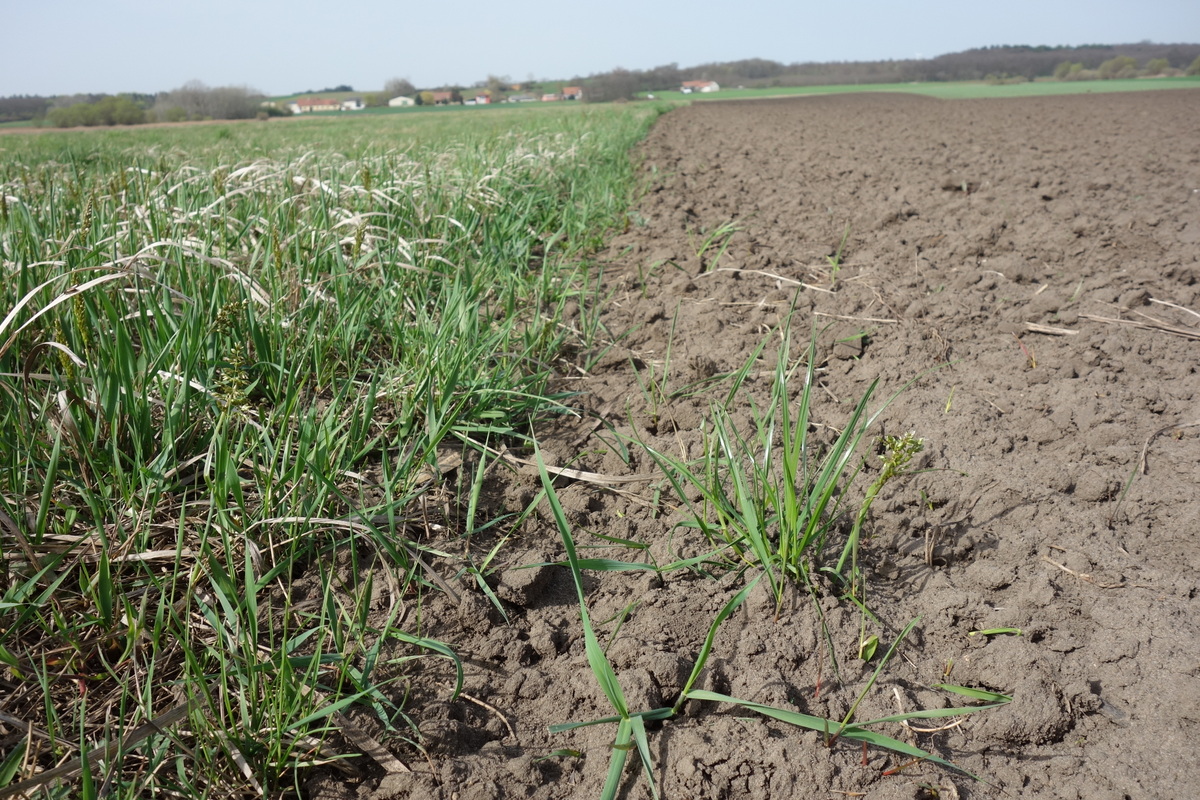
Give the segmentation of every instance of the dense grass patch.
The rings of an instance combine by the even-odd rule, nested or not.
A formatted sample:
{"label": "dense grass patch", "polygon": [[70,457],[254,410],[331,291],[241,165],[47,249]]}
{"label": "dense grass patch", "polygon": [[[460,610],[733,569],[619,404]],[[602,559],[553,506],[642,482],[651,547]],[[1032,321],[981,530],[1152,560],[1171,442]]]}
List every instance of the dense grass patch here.
{"label": "dense grass patch", "polygon": [[[524,435],[528,421],[555,408],[547,389],[553,361],[571,337],[562,322],[566,302],[587,303],[585,256],[624,215],[635,181],[627,153],[659,111],[638,107],[374,117],[4,137],[0,181],[0,620],[6,722],[24,727],[25,737],[4,751],[0,784],[66,778],[59,795],[174,793],[190,796],[286,793],[304,767],[333,757],[320,744],[350,702],[368,703],[385,726],[405,736],[405,711],[383,699],[382,681],[404,681],[403,664],[381,663],[385,642],[408,643],[412,657],[457,660],[450,646],[424,638],[409,603],[424,592],[445,589],[409,528],[424,507],[445,445]],[[385,563],[388,586],[376,586],[355,566]]]}

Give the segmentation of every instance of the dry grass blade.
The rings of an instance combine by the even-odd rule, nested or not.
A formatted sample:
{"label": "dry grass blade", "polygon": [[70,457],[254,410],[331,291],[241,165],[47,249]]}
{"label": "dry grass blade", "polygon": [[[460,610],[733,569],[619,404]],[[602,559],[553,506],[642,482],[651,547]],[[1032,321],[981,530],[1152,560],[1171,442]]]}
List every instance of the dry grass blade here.
{"label": "dry grass blade", "polygon": [[1030,332],[1047,335],[1064,336],[1072,336],[1079,335],[1077,331],[1030,322],[1025,323],[1025,329]]}
{"label": "dry grass blade", "polygon": [[[901,725],[910,730],[917,733],[934,733],[952,729],[960,726],[966,721],[966,717],[958,717],[944,725],[928,728],[921,727],[912,725],[908,719],[901,720]],[[898,687],[893,686],[893,691],[899,713],[902,715],[907,714]]]}
{"label": "dry grass blade", "polygon": [[0,712],[0,721],[13,726],[23,731],[29,736],[34,736],[46,740],[51,741],[54,739],[49,734],[35,726],[13,715],[2,712]]}
{"label": "dry grass blade", "polygon": [[222,737],[224,744],[229,750],[233,757],[234,762],[244,777],[257,793],[263,794],[262,787],[255,777],[251,766],[235,743],[229,736]]}
{"label": "dry grass blade", "polygon": [[1176,326],[1140,313],[1135,312],[1151,321],[1148,323],[1131,320],[1117,319],[1085,314],[1080,314],[1078,318],[1109,324],[1122,325],[1149,330],[1154,330],[1192,340],[1200,340],[1200,331]]}
{"label": "dry grass blade", "polygon": [[[516,733],[508,719],[501,711],[494,706],[483,701],[465,692],[460,692],[459,696],[466,700],[475,704],[497,716],[505,726],[512,741],[516,742]],[[444,682],[442,683],[448,688],[452,688],[451,684]]]}
{"label": "dry grass blade", "polygon": [[696,278],[701,278],[721,272],[735,272],[739,274],[758,274],[778,281],[782,283],[828,294],[833,294],[832,290],[805,283],[797,280],[766,271],[750,269],[724,268],[718,268],[699,274]]}
{"label": "dry grass blade", "polygon": [[[69,288],[55,297],[14,330],[0,348],[0,357],[9,350],[20,333],[57,306],[90,289],[112,281],[128,277],[130,273],[122,270],[106,274]],[[23,307],[33,300],[42,289],[82,270],[76,270],[71,273],[54,277],[44,282],[29,292],[15,304],[3,321],[0,321],[0,333],[11,325]]]}
{"label": "dry grass blade", "polygon": [[884,318],[860,317],[826,313],[822,312],[813,312],[815,316],[851,321],[861,321],[878,323],[883,324],[897,324],[900,322],[896,319]]}
{"label": "dry grass blade", "polygon": [[[659,473],[642,473],[626,476],[612,476],[586,471],[544,465],[544,469],[552,475],[605,486],[642,482],[658,479],[663,476]],[[510,464],[519,467],[539,468],[537,462],[520,458],[509,453],[507,449],[497,450],[483,445],[479,445],[489,452],[501,458]]]}
{"label": "dry grass blade", "polygon": [[332,715],[332,720],[339,726],[339,732],[352,742],[358,750],[376,762],[385,772],[393,774],[410,773],[411,769],[379,742],[352,722],[341,711]]}
{"label": "dry grass blade", "polygon": [[1153,298],[1148,298],[1149,302],[1173,308],[1179,310],[1196,317],[1200,319],[1200,313],[1177,304]]}
{"label": "dry grass blade", "polygon": [[[93,750],[85,757],[92,766],[101,760],[109,760],[118,753],[131,748],[150,736],[161,733],[185,719],[189,713],[190,705],[186,703],[174,707],[155,718],[139,726],[117,743]],[[70,761],[41,773],[35,777],[0,789],[0,800],[7,797],[22,796],[60,780],[70,779],[82,771],[85,758],[75,758]]]}
{"label": "dry grass blade", "polygon": [[39,571],[43,568],[41,562],[33,548],[14,521],[6,512],[0,509],[0,525],[10,533],[22,551],[25,555],[34,571]]}
{"label": "dry grass blade", "polygon": [[1146,474],[1148,469],[1147,462],[1148,451],[1151,444],[1155,438],[1164,433],[1171,431],[1200,426],[1200,419],[1195,422],[1165,426],[1153,432],[1146,440],[1142,449],[1138,462],[1139,466],[1138,469],[1141,474]]}
{"label": "dry grass blade", "polygon": [[1147,585],[1119,583],[1109,584],[1101,583],[1088,573],[1081,573],[1051,559],[1047,556],[1042,556],[1042,560],[1079,579],[1102,589],[1135,588],[1152,588]]}

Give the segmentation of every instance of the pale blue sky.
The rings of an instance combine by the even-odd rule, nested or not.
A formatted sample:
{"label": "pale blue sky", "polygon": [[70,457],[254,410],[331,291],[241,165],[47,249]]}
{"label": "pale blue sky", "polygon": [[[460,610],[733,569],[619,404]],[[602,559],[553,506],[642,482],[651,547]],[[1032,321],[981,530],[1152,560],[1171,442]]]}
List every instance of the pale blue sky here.
{"label": "pale blue sky", "polygon": [[702,0],[607,0],[585,3],[540,0],[416,2],[365,0],[0,0],[0,95],[167,91],[195,78],[211,85],[247,85],[272,95],[349,83],[362,92],[377,89],[391,76],[407,77],[419,86],[474,83],[492,73],[514,78],[567,78],[621,67],[640,69],[673,62],[682,66],[755,57],[791,62],[926,57],[991,44],[1059,44],[1200,41],[1200,0],[1005,0],[989,4],[972,0],[748,1],[715,3]]}

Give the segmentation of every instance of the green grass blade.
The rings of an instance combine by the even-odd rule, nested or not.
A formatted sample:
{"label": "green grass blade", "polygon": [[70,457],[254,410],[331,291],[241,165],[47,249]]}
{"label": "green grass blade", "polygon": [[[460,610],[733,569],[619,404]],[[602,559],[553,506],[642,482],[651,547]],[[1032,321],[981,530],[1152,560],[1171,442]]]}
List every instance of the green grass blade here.
{"label": "green grass blade", "polygon": [[710,655],[719,626],[744,602],[761,578],[761,573],[738,593],[724,606],[711,625],[691,673],[684,686],[674,709],[677,712],[684,702],[691,697],[691,689],[704,667]]}
{"label": "green grass blade", "polygon": [[0,766],[0,787],[8,786],[16,775],[23,764],[27,747],[29,740],[24,738],[17,741]]}
{"label": "green grass blade", "polygon": [[855,724],[843,732],[840,738],[864,742],[875,746],[884,748],[908,757],[930,761],[968,776],[977,781],[986,783],[983,779],[948,760],[939,757],[920,748],[888,736],[864,729]]}
{"label": "green grass blade", "polygon": [[1002,704],[1012,701],[1013,698],[1009,695],[1001,693],[961,686],[945,684],[935,684],[934,687],[974,699],[986,701],[991,703]]}
{"label": "green grass blade", "polygon": [[399,630],[391,630],[388,634],[392,637],[423,649],[431,651],[451,661],[455,669],[455,683],[451,700],[456,700],[462,691],[464,680],[464,668],[460,657],[451,647],[438,640],[415,636]]}
{"label": "green grass blade", "polygon": [[657,800],[659,794],[654,775],[654,764],[649,748],[647,734],[643,716],[635,715],[630,718],[632,736],[637,748],[650,789],[653,798]]}
{"label": "green grass blade", "polygon": [[628,706],[618,680],[594,632],[588,612],[577,553],[570,527],[553,486],[553,481],[546,469],[540,450],[535,444],[535,456],[542,482],[555,522],[568,554],[568,563],[576,588],[585,640],[585,647],[589,665],[608,701],[623,719],[629,716]]}
{"label": "green grass blade", "polygon": [[838,724],[827,719],[806,714],[742,700],[723,694],[706,690],[697,689],[689,692],[689,699],[735,704],[787,723],[817,731],[824,731],[829,730],[830,726]]}
{"label": "green grass blade", "polygon": [[623,718],[620,716],[612,716],[593,720],[580,722],[561,723],[548,726],[549,733],[559,733],[584,727],[588,727],[601,724],[619,723]]}
{"label": "green grass blade", "polygon": [[856,723],[856,727],[866,727],[884,723],[901,722],[913,719],[932,719],[963,716],[983,710],[1001,707],[1007,703],[994,703],[984,705],[967,707],[932,709],[903,713]]}
{"label": "green grass blade", "polygon": [[[741,706],[776,720],[808,729],[827,735],[839,723],[823,718],[743,700],[705,690],[697,690],[690,693],[693,699],[727,703]],[[885,735],[864,729],[861,724],[846,726],[838,738],[860,741],[887,749],[912,758],[924,759],[965,774],[977,780],[981,779],[951,762],[934,755],[922,749]]]}
{"label": "green grass blade", "polygon": [[615,800],[628,755],[632,733],[632,720],[628,717],[624,717],[619,720],[615,741],[612,746],[613,750],[605,782],[600,795],[600,800]]}
{"label": "green grass blade", "polygon": [[866,685],[850,708],[842,722],[837,735],[841,735],[850,722],[859,705],[876,682],[887,664],[889,663],[897,648],[918,623],[920,618],[913,619],[901,632],[894,641],[872,674]]}

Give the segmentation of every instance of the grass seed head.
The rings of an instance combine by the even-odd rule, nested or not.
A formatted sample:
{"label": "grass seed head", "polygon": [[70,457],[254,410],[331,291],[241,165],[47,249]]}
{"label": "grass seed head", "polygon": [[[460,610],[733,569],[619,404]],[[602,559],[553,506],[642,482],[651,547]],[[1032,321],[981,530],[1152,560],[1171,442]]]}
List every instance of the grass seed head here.
{"label": "grass seed head", "polygon": [[91,351],[93,345],[92,326],[82,294],[76,294],[72,301],[72,309],[75,328],[81,344],[81,350],[85,353]]}
{"label": "grass seed head", "polygon": [[913,458],[923,450],[924,440],[915,436],[915,432],[911,431],[898,437],[885,435],[880,439],[885,451],[880,457],[883,461],[883,468],[880,480],[881,484],[902,473]]}
{"label": "grass seed head", "polygon": [[89,195],[85,204],[82,217],[79,234],[81,239],[86,239],[90,232],[94,216],[94,195]]}

